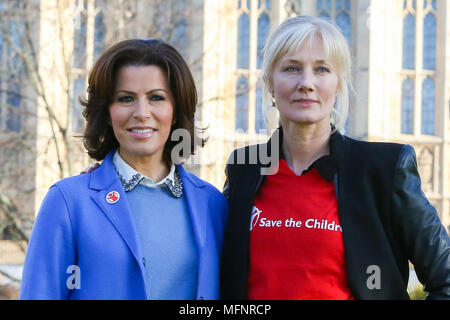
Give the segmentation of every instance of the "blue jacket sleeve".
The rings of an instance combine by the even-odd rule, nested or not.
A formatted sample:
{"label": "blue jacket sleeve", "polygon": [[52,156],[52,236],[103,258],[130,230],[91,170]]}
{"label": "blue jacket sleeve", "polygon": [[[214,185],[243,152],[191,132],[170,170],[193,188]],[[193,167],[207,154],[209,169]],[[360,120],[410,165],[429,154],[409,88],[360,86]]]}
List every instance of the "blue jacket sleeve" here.
{"label": "blue jacket sleeve", "polygon": [[75,244],[73,238],[72,227],[70,219],[70,215],[65,196],[58,186],[54,185],[50,189],[45,198],[42,204],[33,228],[27,250],[21,284],[20,299],[65,299],[69,298],[70,291],[67,282],[72,273],[73,267],[69,268],[71,266],[76,265]]}

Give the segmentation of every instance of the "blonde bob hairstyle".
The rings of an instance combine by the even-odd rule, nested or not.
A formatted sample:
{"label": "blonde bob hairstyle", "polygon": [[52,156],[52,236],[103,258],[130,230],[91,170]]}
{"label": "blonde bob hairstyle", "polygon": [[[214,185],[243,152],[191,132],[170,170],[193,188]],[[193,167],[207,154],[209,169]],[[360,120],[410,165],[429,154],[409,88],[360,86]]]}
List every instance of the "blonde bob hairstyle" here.
{"label": "blonde bob hairstyle", "polygon": [[343,132],[348,113],[349,97],[349,91],[352,90],[351,77],[351,62],[349,50],[347,42],[345,38],[336,26],[322,19],[310,16],[299,16],[286,19],[282,24],[278,26],[268,38],[262,52],[263,56],[262,72],[264,81],[265,94],[266,100],[270,95],[271,81],[274,67],[281,57],[287,54],[294,54],[300,47],[305,39],[310,41],[316,37],[321,38],[326,52],[327,58],[332,64],[336,71],[339,80],[338,93],[335,104],[330,117],[330,123],[337,130]]}

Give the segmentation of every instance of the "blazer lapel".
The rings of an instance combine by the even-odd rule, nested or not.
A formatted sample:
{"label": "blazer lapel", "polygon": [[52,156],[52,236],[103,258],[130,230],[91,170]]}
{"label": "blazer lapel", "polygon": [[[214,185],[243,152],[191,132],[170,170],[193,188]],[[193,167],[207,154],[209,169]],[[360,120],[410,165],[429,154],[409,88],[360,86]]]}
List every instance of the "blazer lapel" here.
{"label": "blazer lapel", "polygon": [[[142,249],[137,238],[137,234],[130,210],[125,192],[112,163],[112,157],[115,152],[110,152],[100,167],[92,172],[90,187],[99,191],[91,197],[115,227],[129,248],[141,267],[142,269]],[[118,201],[114,203],[108,203],[106,199],[108,194],[113,191],[119,192],[120,197]]]}
{"label": "blazer lapel", "polygon": [[208,204],[206,200],[207,198],[204,193],[205,191],[201,188],[202,184],[194,181],[188,176],[185,170],[181,165],[177,165],[177,169],[180,174],[180,177],[182,181],[186,204],[189,212],[194,233],[199,252],[200,255],[202,247],[204,247],[206,235],[207,213]]}
{"label": "blazer lapel", "polygon": [[186,204],[191,220],[192,228],[197,246],[199,260],[198,269],[198,273],[197,296],[203,291],[200,289],[211,284],[205,282],[205,272],[208,273],[204,266],[209,265],[205,263],[210,256],[202,253],[206,252],[205,247],[208,212],[207,213],[208,203],[206,193],[202,188],[203,184],[200,182],[193,181],[182,166],[183,165],[177,165],[177,169],[180,175],[182,181],[184,197],[186,202]]}
{"label": "blazer lapel", "polygon": [[[361,274],[361,271],[358,265],[358,257],[355,255],[354,246],[361,241],[364,242],[364,237],[358,237],[359,232],[362,230],[353,216],[352,210],[350,206],[352,202],[351,193],[347,189],[347,184],[353,182],[348,180],[347,173],[350,168],[347,168],[347,156],[350,151],[350,145],[344,141],[345,137],[340,135],[334,139],[330,145],[330,153],[336,157],[339,164],[339,167],[337,175],[337,184],[335,178],[335,185],[338,202],[339,219],[343,230],[343,239],[345,251],[346,265],[349,288],[353,295],[359,293],[360,277],[355,275]],[[359,255],[365,255],[364,251],[359,253]],[[357,299],[361,297],[356,296]]]}

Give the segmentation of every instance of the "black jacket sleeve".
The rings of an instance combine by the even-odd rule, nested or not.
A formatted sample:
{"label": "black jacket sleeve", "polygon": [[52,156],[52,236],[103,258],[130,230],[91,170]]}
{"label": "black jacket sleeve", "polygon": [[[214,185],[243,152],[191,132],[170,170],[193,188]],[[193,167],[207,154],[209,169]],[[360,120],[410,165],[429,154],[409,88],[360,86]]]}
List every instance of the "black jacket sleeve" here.
{"label": "black jacket sleeve", "polygon": [[424,290],[428,292],[427,299],[450,299],[450,242],[448,234],[442,225],[435,209],[427,199],[422,190],[415,153],[413,147],[406,144],[401,151],[395,168],[392,199],[392,223],[401,247],[406,251],[408,258],[413,264],[419,280],[424,286]]}

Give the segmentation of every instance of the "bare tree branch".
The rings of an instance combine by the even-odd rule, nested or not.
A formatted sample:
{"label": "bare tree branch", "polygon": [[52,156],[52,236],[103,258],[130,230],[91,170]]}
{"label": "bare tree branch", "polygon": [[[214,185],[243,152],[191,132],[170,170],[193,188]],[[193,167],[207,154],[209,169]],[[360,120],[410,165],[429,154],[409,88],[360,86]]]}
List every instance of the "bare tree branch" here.
{"label": "bare tree branch", "polygon": [[[0,194],[0,208],[5,215],[10,226],[12,226],[15,233],[17,232],[18,240],[29,242],[29,238],[22,229],[21,224],[17,217],[19,216],[18,213],[19,211],[16,205],[12,202],[10,198],[3,194]],[[25,253],[26,248],[21,247]]]}
{"label": "bare tree branch", "polygon": [[20,285],[21,280],[4,271],[0,269],[0,274],[6,277],[10,280],[16,283],[19,283]]}

